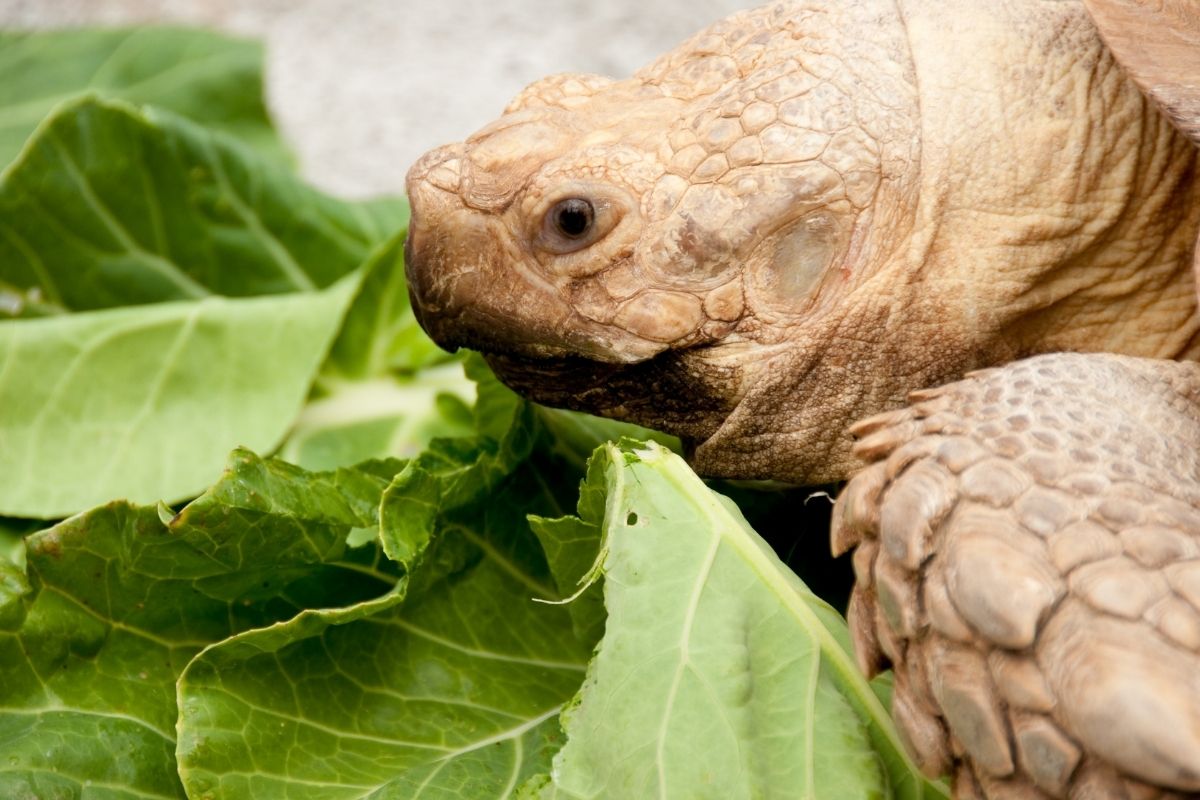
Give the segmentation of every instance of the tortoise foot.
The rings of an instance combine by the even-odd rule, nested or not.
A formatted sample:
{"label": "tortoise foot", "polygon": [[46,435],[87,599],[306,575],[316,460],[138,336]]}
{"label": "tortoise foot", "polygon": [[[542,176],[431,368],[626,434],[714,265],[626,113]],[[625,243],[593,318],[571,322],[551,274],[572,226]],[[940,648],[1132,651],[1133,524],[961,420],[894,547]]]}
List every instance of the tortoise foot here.
{"label": "tortoise foot", "polygon": [[956,797],[1150,798],[1200,796],[1200,704],[1200,365],[1100,355],[1055,354],[973,374],[961,382],[915,394],[910,408],[866,420],[853,428],[859,454],[871,464],[850,482],[837,501],[832,532],[835,551],[857,546],[850,623],[860,664],[867,672],[895,666],[894,719],[913,757],[929,775],[952,774]]}

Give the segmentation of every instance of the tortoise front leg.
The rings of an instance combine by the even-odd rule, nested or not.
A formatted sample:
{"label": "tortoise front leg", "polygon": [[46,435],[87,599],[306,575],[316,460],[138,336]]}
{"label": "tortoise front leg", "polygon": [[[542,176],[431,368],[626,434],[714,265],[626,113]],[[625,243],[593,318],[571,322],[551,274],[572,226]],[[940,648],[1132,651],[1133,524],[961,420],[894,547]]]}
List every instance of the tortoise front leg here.
{"label": "tortoise front leg", "polygon": [[858,579],[849,614],[860,665],[870,674],[895,665],[894,718],[914,757],[929,775],[953,773],[956,797],[1146,798],[1200,791],[1200,365],[1105,355],[1058,354],[1033,358],[912,396],[911,408],[867,419],[854,427],[858,454],[871,464],[847,485],[836,503],[832,535],[835,552],[858,546],[853,558]]}

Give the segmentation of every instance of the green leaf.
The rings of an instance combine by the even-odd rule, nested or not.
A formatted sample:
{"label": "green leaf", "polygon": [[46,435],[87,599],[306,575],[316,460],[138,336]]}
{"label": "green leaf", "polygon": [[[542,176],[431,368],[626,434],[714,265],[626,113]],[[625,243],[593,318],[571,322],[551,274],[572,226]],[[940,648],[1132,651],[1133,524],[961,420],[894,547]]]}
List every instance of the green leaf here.
{"label": "green leaf", "polygon": [[435,439],[425,451],[406,465],[385,493],[382,504],[382,516],[387,522],[381,532],[383,547],[390,557],[411,572],[426,556],[439,519],[457,509],[470,506],[490,492],[528,458],[537,439],[542,433],[531,405],[500,384],[477,356],[467,360],[465,366],[468,376],[476,380],[478,389],[474,422],[476,436],[448,439]]}
{"label": "green leaf", "polygon": [[395,200],[352,205],[320,195],[233,142],[171,115],[88,99],[63,107],[43,125],[0,184],[0,306],[19,316],[29,316],[32,297],[40,317],[0,322],[0,408],[0,469],[17,478],[0,485],[0,514],[48,517],[65,515],[118,496],[142,502],[191,496],[215,479],[227,450],[241,444],[264,450],[277,446],[296,416],[343,317],[359,276],[347,277],[406,217],[406,207]]}
{"label": "green leaf", "polygon": [[464,436],[475,432],[469,401],[475,389],[464,376],[458,359],[453,360],[424,334],[411,311],[404,276],[403,231],[376,249],[364,266],[365,275],[319,377],[316,390],[281,450],[282,456],[311,469],[327,469],[376,457],[416,457],[434,437]]}
{"label": "green leaf", "polygon": [[[458,448],[443,446],[433,474],[420,481],[397,480],[388,493],[405,484],[411,503],[383,505],[382,528],[414,526],[406,512],[417,505],[436,506],[437,512],[423,518],[426,552],[410,561],[414,570],[400,592],[353,608],[307,611],[284,625],[246,633],[207,649],[190,665],[180,681],[180,771],[191,798],[430,798],[506,797],[533,775],[546,770],[559,743],[558,710],[578,689],[590,647],[575,638],[566,609],[533,600],[555,596],[545,564],[524,520],[527,512],[555,512],[571,481],[558,463],[522,461],[485,491],[494,473],[479,467],[482,455],[461,441]],[[450,490],[443,484],[477,482],[480,491]]]}
{"label": "green leaf", "polygon": [[584,470],[595,448],[606,442],[615,442],[625,438],[647,441],[654,441],[675,452],[682,452],[682,446],[678,438],[630,423],[609,419],[575,411],[537,406],[537,412],[540,420],[552,438],[554,452],[575,465],[580,471]]}
{"label": "green leaf", "polygon": [[418,324],[412,310],[405,280],[403,247],[406,233],[402,231],[378,248],[367,262],[363,282],[331,351],[326,371],[342,379],[370,379],[399,371],[408,373],[446,361],[451,357],[428,338]]}
{"label": "green leaf", "polygon": [[195,494],[217,477],[226,453],[238,443],[266,451],[277,445],[303,403],[311,377],[336,329],[354,285],[349,281],[322,292],[242,299],[210,297],[196,303],[173,303],[0,323],[0,407],[0,472],[11,477],[0,484],[0,507],[8,514],[48,517],[65,515],[118,496],[147,504],[160,499],[174,501]]}
{"label": "green leaf", "polygon": [[0,627],[4,626],[5,608],[30,590],[26,575],[25,536],[36,531],[41,523],[35,521],[5,518],[0,518]]}
{"label": "green leaf", "polygon": [[471,411],[465,400],[474,388],[463,377],[460,363],[452,363],[422,370],[411,376],[381,377],[370,380],[322,384],[327,393],[309,402],[301,412],[288,438],[280,450],[280,457],[309,469],[330,469],[372,458],[387,457],[409,458],[418,455],[434,437],[469,436],[474,430]]}
{"label": "green leaf", "polygon": [[176,679],[193,655],[206,645],[242,631],[289,618],[302,608],[362,602],[392,589],[398,577],[373,545],[346,552],[345,537],[353,527],[371,524],[389,464],[316,475],[239,450],[233,455],[228,472],[211,490],[173,517],[168,509],[117,502],[90,511],[28,538],[28,576],[23,594],[0,607],[0,786],[0,797],[77,797],[134,798],[183,796],[175,766]]}
{"label": "green leaf", "polygon": [[514,421],[523,411],[524,405],[534,405],[518,396],[499,381],[479,354],[468,351],[463,363],[464,372],[468,378],[475,382],[478,388],[474,411],[476,427],[481,434],[499,441],[511,435]]}
{"label": "green leaf", "polygon": [[603,459],[594,458],[589,461],[587,477],[580,485],[577,506],[578,516],[564,516],[554,519],[531,515],[530,524],[542,547],[560,595],[567,599],[566,606],[571,616],[577,638],[591,644],[598,642],[603,634],[607,619],[602,592],[603,532],[602,522],[605,514],[606,490],[604,475],[605,463]]}
{"label": "green leaf", "polygon": [[46,525],[43,521],[0,517],[0,561],[6,560],[18,566],[24,572],[24,537],[35,532]]}
{"label": "green leaf", "polygon": [[406,219],[402,203],[352,205],[319,194],[233,140],[214,134],[180,117],[153,110],[140,112],[126,105],[86,99],[65,105],[41,125],[20,158],[4,172],[0,185],[0,288],[7,287],[6,307],[17,316],[25,314],[24,302],[32,297],[53,311],[86,310],[178,300],[197,300],[215,294],[234,297],[316,290],[328,287],[360,265],[376,242],[392,234]]}
{"label": "green leaf", "polygon": [[607,496],[602,517],[593,495],[580,506],[586,522],[603,530],[604,597],[608,623],[581,693],[563,719],[568,741],[555,759],[552,778],[532,779],[525,791],[544,797],[583,798],[634,797],[749,798],[923,797],[945,795],[907,762],[885,709],[853,664],[845,625],[834,610],[806,589],[761,541],[732,504],[708,489],[677,456],[654,444],[607,445],[595,455],[604,471],[592,470],[590,484],[603,483]]}
{"label": "green leaf", "polygon": [[262,93],[262,47],[256,42],[233,39],[208,31],[162,28],[114,30],[80,30],[41,32],[0,32],[0,167],[12,160],[35,127],[58,104],[83,92],[95,92],[136,103],[160,106],[233,135],[280,162],[286,159],[284,148],[270,125]]}

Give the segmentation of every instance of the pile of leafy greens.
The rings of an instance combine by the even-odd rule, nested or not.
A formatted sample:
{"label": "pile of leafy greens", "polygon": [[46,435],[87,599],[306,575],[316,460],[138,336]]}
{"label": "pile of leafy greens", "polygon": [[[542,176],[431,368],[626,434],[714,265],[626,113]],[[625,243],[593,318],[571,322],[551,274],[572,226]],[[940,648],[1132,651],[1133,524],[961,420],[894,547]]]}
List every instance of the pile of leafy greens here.
{"label": "pile of leafy greens", "polygon": [[296,176],[263,108],[258,46],[193,30],[0,34],[0,508],[0,798],[581,798],[920,797],[945,795],[906,762],[885,711],[887,686],[868,684],[853,668],[844,621],[781,562],[736,508],[645,431],[528,404],[497,383],[480,360],[442,354],[415,326],[403,282],[402,244],[408,209],[401,200],[348,203],[310,189]]}

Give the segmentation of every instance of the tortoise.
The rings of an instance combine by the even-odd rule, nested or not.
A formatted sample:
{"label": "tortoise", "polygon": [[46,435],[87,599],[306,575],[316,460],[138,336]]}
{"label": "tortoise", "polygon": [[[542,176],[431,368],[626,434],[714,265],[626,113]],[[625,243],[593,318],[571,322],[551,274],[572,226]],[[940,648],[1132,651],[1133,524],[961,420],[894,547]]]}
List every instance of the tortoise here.
{"label": "tortoise", "polygon": [[894,666],[893,716],[912,756],[929,775],[951,774],[956,797],[1178,797],[1200,792],[1200,329],[1193,264],[1200,212],[1196,143],[1200,137],[1200,15],[1176,0],[1011,0],[797,0],[739,13],[706,29],[624,81],[584,74],[551,76],[526,88],[496,121],[464,141],[428,152],[407,175],[413,215],[406,249],[409,289],[418,320],[439,345],[480,349],[500,379],[537,401],[637,422],[680,435],[693,468],[705,475],[809,484],[850,479],[833,509],[832,548],[852,555],[857,580],[848,614],[859,663],[868,674]]}

